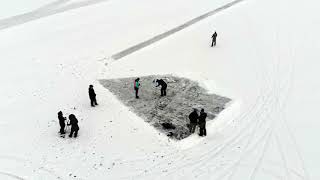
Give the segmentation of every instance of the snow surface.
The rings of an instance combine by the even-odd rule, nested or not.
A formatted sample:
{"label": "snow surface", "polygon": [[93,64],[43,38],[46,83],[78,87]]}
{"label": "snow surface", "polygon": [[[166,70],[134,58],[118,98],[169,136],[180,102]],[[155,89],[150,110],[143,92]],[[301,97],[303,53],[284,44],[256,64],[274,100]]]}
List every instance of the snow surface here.
{"label": "snow surface", "polygon": [[[320,31],[319,14],[319,2],[314,0],[306,2],[288,0],[244,1],[179,32],[116,61],[109,58],[114,54],[176,27],[194,18],[230,2],[226,0],[187,0],[142,0],[138,1],[124,0],[112,0],[105,2],[58,13],[47,17],[40,17],[27,23],[11,26],[0,31],[0,74],[1,87],[0,94],[1,103],[0,138],[0,179],[218,179],[255,179],[259,180],[282,179],[293,180],[298,179],[315,180],[320,179],[320,146],[317,140],[320,134],[317,107],[320,102],[319,53],[320,44],[315,35]],[[98,79],[106,79],[148,75],[153,74],[173,74],[195,80],[212,92],[223,95],[235,100],[233,104],[219,115],[216,121],[207,125],[208,137],[202,138],[195,135],[178,142],[171,141],[166,137],[161,135],[123,105],[109,92],[99,84]],[[57,113],[61,109],[66,116],[72,112],[78,117],[80,129],[78,138],[63,139],[58,136]],[[13,1],[1,2],[1,17],[9,17],[31,11],[51,2],[30,0],[30,8],[22,9]],[[90,107],[87,90],[89,84],[94,84],[100,105],[94,109]],[[210,36],[215,29],[218,34],[218,43],[216,48],[210,48]]]}

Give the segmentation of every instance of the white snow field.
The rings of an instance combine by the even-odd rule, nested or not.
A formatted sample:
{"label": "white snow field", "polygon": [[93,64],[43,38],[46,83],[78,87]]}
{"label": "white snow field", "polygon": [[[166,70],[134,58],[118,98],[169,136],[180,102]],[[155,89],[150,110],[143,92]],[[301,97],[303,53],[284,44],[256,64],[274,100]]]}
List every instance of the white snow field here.
{"label": "white snow field", "polygon": [[[89,0],[51,1],[29,0],[28,7],[21,7],[21,1],[0,2],[1,17],[0,24],[0,83],[1,114],[0,125],[0,179],[40,180],[47,179],[79,179],[83,180],[110,179],[200,179],[225,180],[270,180],[274,179],[297,180],[320,180],[320,155],[318,109],[320,101],[319,54],[320,43],[316,36],[320,29],[319,2],[314,0],[304,2],[292,0],[248,0],[237,3],[171,35],[116,60],[112,56],[131,47],[175,28],[195,18],[231,2],[233,0],[139,0],[109,0],[102,3],[93,3]],[[196,134],[178,142],[169,139],[155,130],[121,103],[109,91],[99,84],[99,79],[106,79],[145,76],[156,74],[172,74],[197,81],[211,92],[231,98],[233,102],[214,120],[207,123],[208,134],[204,139]],[[80,129],[78,138],[61,138],[58,134],[59,127],[57,113],[61,109],[66,117],[73,112],[79,120]],[[61,10],[43,9],[42,13],[30,19],[29,13],[50,3],[62,3],[64,7],[74,3],[83,4]],[[87,89],[89,84],[94,84],[99,105],[94,108],[90,107]],[[210,48],[210,37],[214,30],[218,32],[217,47]],[[19,16],[18,24],[12,16]]]}

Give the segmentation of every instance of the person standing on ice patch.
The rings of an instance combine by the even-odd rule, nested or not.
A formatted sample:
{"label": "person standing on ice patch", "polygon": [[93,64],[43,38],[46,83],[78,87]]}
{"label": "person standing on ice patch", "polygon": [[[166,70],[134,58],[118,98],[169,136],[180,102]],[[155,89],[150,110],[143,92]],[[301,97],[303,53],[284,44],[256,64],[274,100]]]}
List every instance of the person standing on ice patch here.
{"label": "person standing on ice patch", "polygon": [[91,102],[91,106],[94,107],[95,105],[99,105],[97,103],[96,96],[95,92],[93,88],[93,85],[89,85],[89,91],[88,89],[89,95],[89,97]]}
{"label": "person standing on ice patch", "polygon": [[139,83],[140,79],[141,78],[137,78],[136,80],[135,78],[134,84],[135,96],[138,100],[139,97],[138,94],[140,85],[140,81]]}
{"label": "person standing on ice patch", "polygon": [[59,130],[60,134],[65,134],[65,122],[66,118],[62,116],[64,115],[63,114],[60,110],[58,113],[59,124],[60,126],[60,132]]}
{"label": "person standing on ice patch", "polygon": [[156,80],[157,86],[155,87],[161,86],[161,96],[166,96],[167,83],[162,79],[158,80],[159,79]]}
{"label": "person standing on ice patch", "polygon": [[78,121],[74,114],[70,114],[69,117],[69,123],[66,125],[70,126],[71,124],[71,131],[69,135],[69,137],[73,137],[72,136],[74,132],[74,137],[78,137],[77,136],[79,130]]}
{"label": "person standing on ice patch", "polygon": [[199,119],[199,123],[198,121],[199,125],[200,131],[199,135],[202,136],[206,136],[206,121],[207,113],[204,112],[204,109],[201,109],[200,115],[198,119]]}
{"label": "person standing on ice patch", "polygon": [[214,33],[211,38],[212,38],[212,42],[211,47],[216,46],[216,42],[217,34],[215,31]]}
{"label": "person standing on ice patch", "polygon": [[189,116],[190,124],[190,133],[194,133],[197,125],[198,124],[197,120],[198,122],[198,115],[197,110],[195,107],[192,113],[191,112]]}

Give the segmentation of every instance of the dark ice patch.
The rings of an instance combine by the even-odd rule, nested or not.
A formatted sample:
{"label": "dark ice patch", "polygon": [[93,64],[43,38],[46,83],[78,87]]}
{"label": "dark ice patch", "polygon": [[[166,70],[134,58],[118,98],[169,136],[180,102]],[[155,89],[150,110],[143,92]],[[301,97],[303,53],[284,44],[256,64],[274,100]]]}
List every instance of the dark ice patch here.
{"label": "dark ice patch", "polygon": [[[190,135],[188,123],[189,124],[188,115],[192,112],[193,108],[199,109],[204,108],[208,115],[207,121],[211,120],[225,108],[225,106],[231,99],[213,94],[208,94],[207,90],[199,86],[199,84],[186,78],[177,77],[169,75],[163,76],[153,76],[140,77],[141,86],[139,90],[139,99],[135,99],[134,86],[134,78],[108,79],[100,80],[100,83],[118,98],[123,103],[135,112],[139,116],[143,118],[147,122],[161,132],[172,138],[180,140],[189,136]],[[160,97],[160,87],[155,87],[153,80],[161,78],[167,82],[168,87],[167,90],[167,96],[164,97]]]}

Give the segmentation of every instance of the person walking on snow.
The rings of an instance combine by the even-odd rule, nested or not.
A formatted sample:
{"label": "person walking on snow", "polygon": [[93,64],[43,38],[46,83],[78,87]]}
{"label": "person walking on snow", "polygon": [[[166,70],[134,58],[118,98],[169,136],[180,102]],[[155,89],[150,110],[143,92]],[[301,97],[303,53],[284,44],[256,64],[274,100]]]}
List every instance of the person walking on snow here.
{"label": "person walking on snow", "polygon": [[88,89],[89,95],[89,97],[91,102],[91,106],[94,107],[95,105],[99,105],[97,103],[96,96],[95,92],[93,88],[93,85],[89,85],[89,91]]}
{"label": "person walking on snow", "polygon": [[207,113],[204,112],[204,109],[201,109],[200,115],[199,118],[199,123],[198,121],[199,125],[200,131],[199,135],[202,136],[206,136],[206,121]]}
{"label": "person walking on snow", "polygon": [[136,78],[138,79],[135,79],[134,83],[135,97],[138,99],[139,98],[138,93],[140,85],[140,84],[139,80],[140,82],[140,78]]}
{"label": "person walking on snow", "polygon": [[62,116],[64,115],[63,114],[60,110],[58,113],[59,124],[60,126],[60,132],[59,130],[60,134],[65,134],[65,122],[66,118]]}
{"label": "person walking on snow", "polygon": [[214,33],[211,38],[212,38],[212,42],[211,47],[216,46],[216,42],[217,34],[215,31]]}
{"label": "person walking on snow", "polygon": [[69,124],[66,125],[70,126],[71,124],[71,131],[69,135],[69,137],[73,137],[72,136],[74,132],[74,137],[78,137],[77,136],[79,130],[78,121],[74,114],[70,114],[69,117]]}
{"label": "person walking on snow", "polygon": [[161,86],[161,96],[166,96],[167,83],[162,79],[158,80],[158,78],[156,81],[158,85],[155,87]]}
{"label": "person walking on snow", "polygon": [[194,109],[192,113],[191,112],[189,116],[190,124],[190,133],[194,133],[198,122],[197,123],[198,117],[197,109]]}

